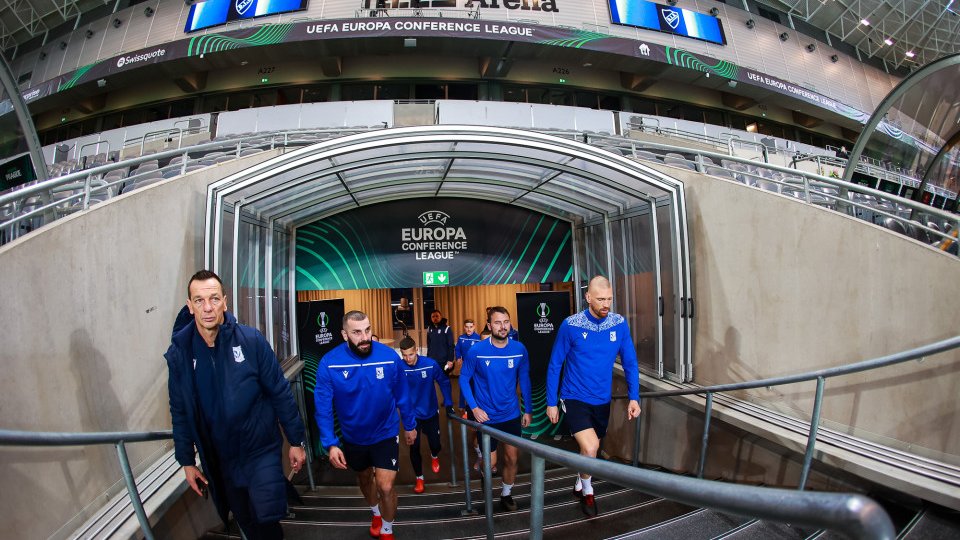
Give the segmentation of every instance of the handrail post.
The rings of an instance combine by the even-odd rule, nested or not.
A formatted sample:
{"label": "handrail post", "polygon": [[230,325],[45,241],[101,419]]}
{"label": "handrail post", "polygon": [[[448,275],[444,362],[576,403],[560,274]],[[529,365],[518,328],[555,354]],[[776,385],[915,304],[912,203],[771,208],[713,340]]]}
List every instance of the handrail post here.
{"label": "handrail post", "polygon": [[700,455],[697,472],[697,478],[703,478],[709,439],[709,432],[712,414],[713,394],[711,391],[706,394],[706,400],[704,414],[704,425],[701,443]]}
{"label": "handrail post", "polygon": [[492,478],[491,455],[490,447],[491,447],[490,435],[486,433],[482,433],[481,441],[483,462],[483,476],[481,479],[481,487],[484,493],[484,500],[487,534],[488,540],[493,540],[494,536],[493,506],[492,495]]}
{"label": "handrail post", "polygon": [[475,514],[472,504],[471,494],[470,471],[468,453],[468,445],[467,428],[466,424],[460,423],[461,430],[462,460],[464,475],[465,501],[466,506],[460,515],[471,515]]}
{"label": "handrail post", "polygon": [[454,443],[454,437],[452,428],[453,422],[448,414],[447,427],[449,442],[450,467],[451,473],[451,480],[448,485],[452,487],[457,487],[456,474],[456,455]]}
{"label": "handrail post", "polygon": [[803,491],[807,482],[811,465],[819,425],[825,380],[824,376],[819,376],[817,380],[816,396],[810,424],[810,428],[798,490]]}
{"label": "handrail post", "polygon": [[89,207],[90,191],[91,190],[92,174],[87,174],[85,178],[84,185],[84,193],[82,201],[82,209],[86,211]]}
{"label": "handrail post", "polygon": [[153,540],[154,538],[152,530],[141,501],[125,449],[124,442],[121,440],[116,443],[117,452],[128,494],[146,540]]}
{"label": "handrail post", "polygon": [[545,461],[543,457],[535,455],[531,455],[531,471],[530,536],[531,540],[542,540],[543,534],[544,487],[544,479]]}
{"label": "handrail post", "polygon": [[634,437],[631,463],[633,467],[639,467],[639,459],[641,440],[641,421],[642,415],[636,418],[634,433]]}

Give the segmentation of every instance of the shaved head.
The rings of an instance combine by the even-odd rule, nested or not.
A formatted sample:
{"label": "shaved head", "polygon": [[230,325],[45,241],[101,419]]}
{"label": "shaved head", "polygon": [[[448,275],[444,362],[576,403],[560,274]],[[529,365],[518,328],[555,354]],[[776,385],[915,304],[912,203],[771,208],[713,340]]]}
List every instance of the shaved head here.
{"label": "shaved head", "polygon": [[613,297],[612,288],[609,280],[605,276],[597,275],[592,278],[589,282],[585,298],[588,304],[589,311],[596,319],[604,319],[610,311],[612,304]]}

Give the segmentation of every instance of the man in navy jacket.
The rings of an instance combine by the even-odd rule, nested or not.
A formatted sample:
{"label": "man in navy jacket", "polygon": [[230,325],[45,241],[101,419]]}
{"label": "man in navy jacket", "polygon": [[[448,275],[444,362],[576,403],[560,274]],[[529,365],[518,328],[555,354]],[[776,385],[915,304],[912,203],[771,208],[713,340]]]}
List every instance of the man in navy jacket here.
{"label": "man in navy jacket", "polygon": [[[274,353],[262,335],[255,329],[238,324],[234,316],[226,312],[227,304],[221,280],[215,273],[202,269],[188,281],[188,301],[177,317],[170,347],[165,355],[169,372],[168,388],[176,459],[183,468],[189,487],[202,497],[209,488],[221,519],[226,523],[228,511],[232,511],[236,520],[248,539],[274,539],[284,537],[279,522],[287,514],[286,481],[283,475],[281,425],[290,444],[289,457],[292,470],[299,471],[307,459],[304,448],[305,432],[289,383],[284,377]],[[199,453],[202,471],[196,467],[195,450]]]}
{"label": "man in navy jacket", "polygon": [[431,323],[427,327],[427,355],[443,366],[445,373],[449,374],[454,369],[454,332],[447,323],[447,319],[442,317],[442,313],[436,309],[431,312],[430,317]]}
{"label": "man in navy jacket", "polygon": [[[370,320],[362,311],[350,311],[344,315],[342,334],[345,342],[326,353],[318,364],[314,397],[317,423],[323,448],[327,449],[330,463],[339,470],[349,468],[357,473],[358,484],[373,514],[369,534],[382,540],[394,540],[393,527],[397,506],[397,496],[394,485],[399,464],[399,429],[398,410],[402,421],[406,445],[412,445],[417,435],[414,408],[409,398],[401,359],[391,347],[373,341]],[[334,410],[339,421],[343,437],[338,437],[335,430]]]}

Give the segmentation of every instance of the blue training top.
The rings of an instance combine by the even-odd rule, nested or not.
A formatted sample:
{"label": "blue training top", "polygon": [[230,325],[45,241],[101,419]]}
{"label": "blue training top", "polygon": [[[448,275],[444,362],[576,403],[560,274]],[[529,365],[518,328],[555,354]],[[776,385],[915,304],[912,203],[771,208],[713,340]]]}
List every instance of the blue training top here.
{"label": "blue training top", "polygon": [[449,378],[434,359],[418,355],[416,363],[412,366],[402,361],[402,366],[405,376],[408,392],[408,396],[414,409],[417,421],[429,419],[438,414],[438,400],[434,386],[439,385],[443,398],[443,406],[452,407],[452,398],[451,383]]}
{"label": "blue training top", "polygon": [[[556,406],[559,398],[576,400],[595,405],[602,405],[611,401],[613,367],[616,357],[620,356],[627,384],[629,400],[639,400],[639,373],[636,352],[627,323],[623,316],[611,312],[602,320],[595,318],[588,309],[566,318],[559,328],[548,366],[546,386],[546,400],[548,406]],[[560,382],[561,369],[564,377]]]}
{"label": "blue training top", "polygon": [[483,339],[478,333],[475,332],[471,334],[461,334],[458,338],[455,347],[455,359],[463,359],[470,348]]}
{"label": "blue training top", "polygon": [[414,409],[408,395],[403,369],[404,363],[394,350],[378,342],[373,342],[371,354],[366,357],[357,356],[349,347],[348,343],[341,344],[324,355],[317,368],[315,394],[316,421],[320,430],[321,443],[324,449],[341,444],[334,432],[334,408],[337,413],[344,439],[353,445],[368,445],[396,436],[399,430],[398,407],[405,430],[413,430],[416,426]]}
{"label": "blue training top", "polygon": [[489,423],[499,423],[514,419],[520,414],[520,406],[516,390],[518,382],[523,396],[523,404],[527,412],[532,412],[531,385],[529,374],[529,360],[526,347],[518,341],[508,340],[504,349],[494,346],[491,339],[486,339],[472,346],[467,353],[461,370],[460,383],[461,392],[471,410],[478,407],[485,411],[489,417]]}

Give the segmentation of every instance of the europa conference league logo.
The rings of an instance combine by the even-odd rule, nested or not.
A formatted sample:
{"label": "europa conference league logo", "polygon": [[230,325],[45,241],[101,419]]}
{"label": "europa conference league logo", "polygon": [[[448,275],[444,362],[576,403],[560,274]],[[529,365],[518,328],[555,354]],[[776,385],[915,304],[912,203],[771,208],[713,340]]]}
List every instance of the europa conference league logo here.
{"label": "europa conference league logo", "polygon": [[319,314],[316,320],[319,327],[319,332],[315,335],[315,340],[318,345],[325,345],[331,343],[334,335],[328,330],[329,322],[329,315],[324,311]]}
{"label": "europa conference league logo", "polygon": [[534,331],[539,334],[549,334],[554,332],[555,328],[553,323],[549,320],[550,308],[546,302],[540,302],[536,308],[536,312],[539,318],[537,322],[533,326]]}
{"label": "europa conference league logo", "polygon": [[417,217],[420,227],[401,228],[401,251],[415,252],[415,260],[453,260],[454,256],[467,249],[467,237],[462,227],[451,227],[448,223],[451,219],[451,215],[439,210],[427,210]]}

